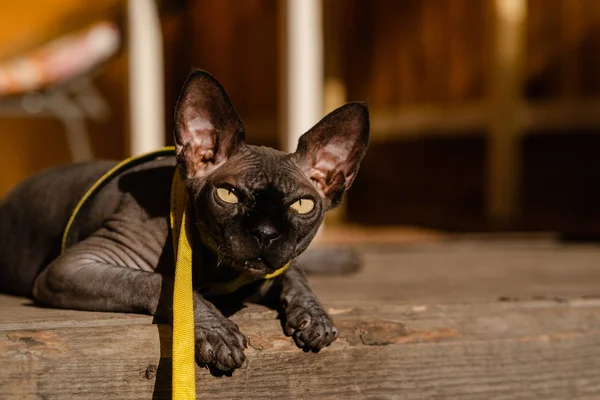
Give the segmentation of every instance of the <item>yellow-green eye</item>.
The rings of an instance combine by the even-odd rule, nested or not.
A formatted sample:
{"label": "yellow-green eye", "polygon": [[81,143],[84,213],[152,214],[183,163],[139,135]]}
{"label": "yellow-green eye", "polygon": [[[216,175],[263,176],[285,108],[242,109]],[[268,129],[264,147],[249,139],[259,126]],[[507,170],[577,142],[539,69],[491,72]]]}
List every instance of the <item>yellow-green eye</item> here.
{"label": "yellow-green eye", "polygon": [[220,199],[225,202],[231,204],[235,204],[239,202],[238,198],[230,189],[224,188],[217,188],[217,194]]}
{"label": "yellow-green eye", "polygon": [[313,200],[306,198],[305,199],[301,199],[297,201],[290,206],[290,208],[299,214],[306,214],[313,210],[314,206],[315,205]]}

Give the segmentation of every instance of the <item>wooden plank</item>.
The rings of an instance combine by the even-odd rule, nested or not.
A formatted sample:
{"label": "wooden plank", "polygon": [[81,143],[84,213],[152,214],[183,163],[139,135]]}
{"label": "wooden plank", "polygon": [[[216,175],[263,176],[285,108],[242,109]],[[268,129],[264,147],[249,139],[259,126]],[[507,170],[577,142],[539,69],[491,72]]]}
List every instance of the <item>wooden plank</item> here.
{"label": "wooden plank", "polygon": [[[389,237],[386,244],[356,245],[355,235],[360,239],[367,235],[382,239],[393,232],[366,230],[361,234],[355,227],[345,238],[329,226],[319,240],[320,245],[343,245],[342,238],[352,243],[365,266],[359,273],[345,276],[310,276],[311,286],[326,304],[344,308],[356,303],[386,303],[399,304],[488,302],[503,298],[517,298],[527,301],[543,298],[552,299],[600,298],[600,269],[597,265],[600,258],[600,245],[565,245],[554,241],[551,234],[496,235],[462,236],[436,235],[431,232],[399,230],[395,237]],[[150,317],[132,314],[98,313],[33,307],[30,300],[13,297],[0,297],[0,331],[100,325],[146,324],[152,321]]]}
{"label": "wooden plank", "polygon": [[426,105],[409,107],[382,109],[375,108],[371,110],[371,131],[374,140],[381,141],[398,139],[404,137],[416,137],[420,135],[435,135],[446,134],[455,136],[474,131],[485,130],[489,124],[489,108],[487,104],[478,102],[455,105],[450,104],[442,106],[433,105]]}
{"label": "wooden plank", "polygon": [[6,296],[0,296],[0,332],[19,330],[50,329],[69,328],[91,328],[99,326],[114,326],[140,324],[150,324],[152,321],[152,317],[144,315],[95,312],[44,308],[35,306],[32,300],[18,297]]}
{"label": "wooden plank", "polygon": [[[415,107],[380,109],[371,109],[372,117],[371,129],[374,140],[380,141],[393,140],[423,136],[438,136],[442,135],[459,136],[489,129],[491,117],[490,104],[483,102],[472,102],[463,104],[442,106],[438,105],[426,105]],[[600,99],[591,98],[582,100],[548,100],[523,103],[518,113],[513,116],[513,122],[517,124],[520,131],[529,134],[550,130],[561,130],[567,133],[572,129],[600,128]]]}
{"label": "wooden plank", "polygon": [[341,277],[313,277],[311,281],[313,288],[324,302],[341,307],[346,307],[357,302],[409,304],[417,305],[423,303],[465,303],[494,301],[500,298],[517,298],[522,300],[553,299],[600,298],[600,269],[597,264],[600,259],[600,247],[587,245],[561,245],[545,238],[526,240],[510,237],[494,240],[485,236],[479,239],[459,240],[446,237],[430,243],[405,242],[395,246],[372,245],[363,247],[359,254],[367,266],[357,274]]}
{"label": "wooden plank", "polygon": [[[600,304],[597,300],[581,300],[567,305],[548,302],[502,303],[442,306],[437,305],[356,307],[332,310],[340,328],[340,340],[318,354],[306,354],[297,349],[290,340],[282,335],[274,313],[257,310],[245,311],[234,318],[249,338],[248,364],[230,378],[215,378],[199,368],[197,382],[199,395],[213,399],[406,398],[511,398],[522,396],[528,398],[581,398],[600,395],[600,320],[598,316]],[[26,398],[121,399],[169,398],[170,354],[170,330],[165,327],[147,324],[88,328],[8,331],[0,334],[0,353],[5,361],[0,376],[0,399]]]}
{"label": "wooden plank", "polygon": [[[490,116],[489,108],[483,104],[464,104],[464,105],[440,107],[435,105],[406,108],[402,109],[372,110],[372,135],[374,140],[383,141],[413,138],[423,136],[460,136],[488,129]],[[523,105],[519,114],[514,117],[515,122],[519,124],[521,130],[529,134],[535,134],[539,132],[558,131],[566,134],[573,130],[582,129],[600,129],[600,113],[597,112],[600,106],[600,99],[590,99],[588,100],[544,101]]]}
{"label": "wooden plank", "polygon": [[448,68],[439,75],[446,78],[449,89],[449,100],[453,102],[473,100],[484,97],[486,90],[482,84],[485,76],[488,46],[485,45],[489,40],[489,31],[485,29],[491,2],[484,2],[468,0],[447,0],[445,5],[446,9],[442,19],[448,19],[449,25],[445,31],[443,40],[448,41],[449,55],[446,63],[436,62]]}
{"label": "wooden plank", "polygon": [[[528,240],[513,235],[502,237],[439,237],[426,243],[405,241],[393,246],[371,245],[357,248],[366,265],[358,274],[341,277],[312,277],[310,282],[341,330],[339,340],[318,354],[304,353],[282,334],[275,312],[253,305],[232,317],[249,339],[248,364],[231,377],[216,378],[199,368],[197,381],[199,398],[224,399],[427,399],[431,398],[490,399],[526,398],[555,399],[600,397],[600,270],[596,267],[600,256],[600,245],[561,245],[544,234]],[[128,314],[84,312],[35,308],[25,299],[0,296],[0,385],[0,399],[170,399],[170,328],[151,324],[151,317]]]}
{"label": "wooden plank", "polygon": [[588,99],[586,100],[571,100],[549,101],[537,102],[523,107],[520,117],[520,123],[523,130],[530,134],[540,132],[546,132],[555,130],[567,133],[581,129],[600,129],[600,99]]}

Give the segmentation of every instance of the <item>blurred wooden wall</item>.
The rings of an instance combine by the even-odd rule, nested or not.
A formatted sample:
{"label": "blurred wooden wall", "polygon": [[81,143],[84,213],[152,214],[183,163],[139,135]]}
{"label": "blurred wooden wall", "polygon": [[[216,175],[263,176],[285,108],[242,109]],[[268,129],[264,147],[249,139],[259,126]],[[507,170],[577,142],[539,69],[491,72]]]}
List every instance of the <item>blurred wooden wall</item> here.
{"label": "blurred wooden wall", "polygon": [[592,97],[600,95],[600,50],[600,2],[593,0],[528,0],[529,14],[527,36],[527,54],[525,94],[531,99],[544,99],[556,97]]}
{"label": "blurred wooden wall", "polygon": [[[558,229],[576,237],[600,237],[600,158],[598,154],[600,147],[600,129],[565,129],[557,133],[539,132],[522,140],[522,152],[524,176],[522,187],[522,201],[525,225],[549,229]],[[541,101],[558,98],[569,99],[599,99],[600,92],[600,2],[592,0],[529,0],[530,14],[527,36],[527,60],[526,81],[524,89],[526,96],[533,101]]]}
{"label": "blurred wooden wall", "polygon": [[[335,24],[344,31],[336,35],[337,40],[334,44],[342,49],[341,73],[348,86],[348,98],[366,98],[373,107],[380,108],[429,103],[460,102],[481,99],[486,94],[490,57],[492,2],[476,0],[406,0],[402,1],[374,0],[367,2],[359,0],[326,0],[326,23]],[[525,92],[529,98],[547,98],[559,96],[596,96],[600,94],[600,76],[597,72],[600,65],[600,2],[593,0],[527,0],[527,6],[526,61]]]}
{"label": "blurred wooden wall", "polygon": [[327,18],[344,20],[341,24],[346,33],[337,36],[341,39],[338,45],[343,48],[343,76],[348,86],[348,98],[366,98],[373,108],[387,108],[394,106],[418,103],[464,101],[480,98],[484,95],[488,55],[486,43],[490,40],[487,25],[490,2],[475,0],[432,0],[424,1],[414,0],[394,1],[376,0],[367,2],[358,0],[329,0],[331,10]]}
{"label": "blurred wooden wall", "polygon": [[[348,99],[367,100],[372,110],[387,111],[430,105],[453,105],[484,100],[489,93],[490,49],[493,38],[491,2],[475,0],[420,0],[390,1],[330,0],[328,18],[344,30],[336,35],[341,61],[337,70],[347,84]],[[484,229],[488,227],[485,212],[486,138],[480,130],[455,136],[416,135],[380,143],[374,138],[348,202],[348,215],[351,221],[362,223],[394,224],[411,223],[450,229]],[[540,132],[521,141],[521,155],[524,177],[521,188],[522,215],[515,228],[581,230],[584,224],[596,226],[592,229],[600,232],[600,216],[595,205],[600,202],[600,165],[593,154],[600,144],[600,130],[590,129],[584,131],[568,130],[559,134]],[[528,7],[523,93],[531,101],[571,98],[575,99],[600,97],[600,2],[593,0],[529,0]]]}
{"label": "blurred wooden wall", "polygon": [[[166,36],[168,51],[177,53],[175,57],[166,56],[167,74],[167,131],[172,132],[172,115],[178,93],[188,73],[193,69],[201,68],[208,71],[218,79],[227,91],[248,132],[248,138],[251,143],[277,146],[279,62],[278,11],[280,4],[275,0],[196,0],[192,1],[181,1],[179,7],[171,12],[171,18],[174,22]],[[177,43],[172,42],[175,36]]]}
{"label": "blurred wooden wall", "polygon": [[[372,110],[394,110],[423,105],[451,105],[485,99],[490,81],[491,1],[471,0],[324,0],[326,43],[326,74],[345,81],[348,100],[367,100]],[[247,127],[249,142],[278,146],[278,100],[282,43],[278,25],[282,2],[275,0],[174,0],[160,2],[165,40],[166,108],[167,141],[171,138],[173,109],[181,85],[192,68],[203,68],[214,74],[223,84]],[[348,201],[348,216],[351,221],[363,223],[411,223],[451,229],[478,229],[486,227],[484,204],[486,140],[481,132],[473,131],[454,137],[418,137],[378,143],[375,137]],[[528,0],[525,71],[523,93],[532,101],[560,98],[600,98],[600,3],[596,0]],[[600,192],[594,188],[600,172],[595,150],[600,144],[600,133],[593,129],[526,137],[521,145],[524,172],[521,203],[523,207],[522,228],[580,226],[586,221],[600,224],[595,205],[600,202]],[[60,127],[54,122],[2,121],[0,133],[2,139],[0,194],[15,183],[17,179],[43,167],[68,161]],[[122,55],[98,77],[98,84],[111,102],[115,119],[105,125],[92,127],[96,152],[105,157],[121,157],[126,150],[126,55]]]}

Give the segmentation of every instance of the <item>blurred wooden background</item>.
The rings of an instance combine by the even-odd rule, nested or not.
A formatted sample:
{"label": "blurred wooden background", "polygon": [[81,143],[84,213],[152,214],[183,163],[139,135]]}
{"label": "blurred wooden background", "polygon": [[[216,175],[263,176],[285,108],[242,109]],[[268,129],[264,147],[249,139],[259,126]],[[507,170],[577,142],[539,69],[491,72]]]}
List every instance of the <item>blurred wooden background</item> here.
{"label": "blurred wooden background", "polygon": [[[326,34],[326,77],[344,82],[347,100],[368,100],[375,119],[404,110],[417,110],[431,106],[452,108],[459,104],[483,101],[488,97],[492,57],[490,44],[494,39],[492,1],[470,0],[372,0],[324,0],[324,26]],[[250,142],[278,146],[281,39],[281,2],[274,0],[178,0],[161,2],[165,55],[167,132],[172,132],[172,113],[178,91],[191,67],[202,68],[214,74],[225,86],[247,127]],[[388,132],[377,132],[346,205],[348,221],[363,224],[413,224],[449,230],[473,230],[493,228],[486,214],[487,137],[478,129],[446,134],[403,135],[392,126]],[[562,127],[560,131],[541,131],[519,138],[520,181],[518,185],[520,213],[509,228],[529,230],[548,229],[582,233],[600,233],[600,158],[595,155],[600,147],[599,128]],[[528,0],[521,93],[529,101],[600,98],[600,3],[596,0]],[[70,161],[60,125],[52,121],[0,119],[0,195],[29,174],[49,166]],[[98,75],[97,83],[112,105],[112,121],[91,126],[96,154],[104,158],[120,158],[126,154],[127,57],[126,49]]]}

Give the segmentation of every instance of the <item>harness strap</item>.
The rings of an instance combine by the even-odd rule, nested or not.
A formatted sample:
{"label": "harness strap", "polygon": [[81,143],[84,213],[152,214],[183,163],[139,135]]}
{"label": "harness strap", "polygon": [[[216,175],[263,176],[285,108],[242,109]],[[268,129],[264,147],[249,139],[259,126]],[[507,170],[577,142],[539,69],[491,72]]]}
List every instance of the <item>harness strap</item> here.
{"label": "harness strap", "polygon": [[116,176],[121,172],[132,167],[162,156],[170,156],[175,155],[175,148],[171,146],[172,147],[164,147],[153,152],[131,157],[122,161],[113,167],[98,179],[82,197],[74,209],[68,221],[63,234],[61,245],[61,253],[64,252],[68,244],[69,233],[70,233],[72,226],[79,212],[91,197],[95,194],[111,179]]}

